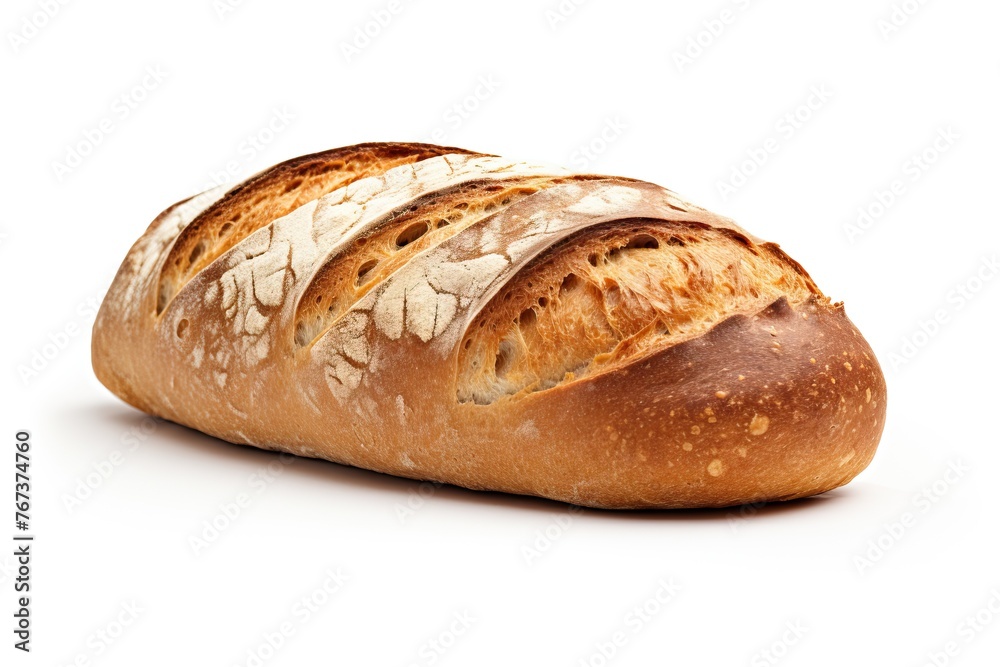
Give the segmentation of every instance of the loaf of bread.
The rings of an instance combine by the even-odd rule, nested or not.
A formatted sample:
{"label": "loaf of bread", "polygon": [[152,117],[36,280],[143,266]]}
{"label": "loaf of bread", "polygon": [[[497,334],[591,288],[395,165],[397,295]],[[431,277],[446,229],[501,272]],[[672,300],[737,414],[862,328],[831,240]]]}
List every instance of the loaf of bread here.
{"label": "loaf of bread", "polygon": [[536,496],[600,508],[716,507],[810,496],[846,484],[871,462],[883,428],[887,394],[878,361],[839,303],[830,303],[798,262],[728,220],[684,201],[665,188],[632,179],[583,174],[440,146],[373,142],[285,161],[233,187],[220,186],[170,207],[156,218],[126,256],[93,326],[93,366],[103,385],[136,408],[231,442],[304,455],[419,480]]}

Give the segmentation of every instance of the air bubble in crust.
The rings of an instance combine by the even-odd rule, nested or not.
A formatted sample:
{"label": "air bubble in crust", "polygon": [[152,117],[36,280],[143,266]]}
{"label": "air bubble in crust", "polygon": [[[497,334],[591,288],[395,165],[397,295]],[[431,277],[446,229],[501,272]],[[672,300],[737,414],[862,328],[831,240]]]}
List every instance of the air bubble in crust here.
{"label": "air bubble in crust", "polygon": [[428,230],[428,226],[426,222],[420,222],[409,226],[398,235],[396,239],[396,243],[397,247],[402,248],[422,237]]}
{"label": "air bubble in crust", "polygon": [[378,260],[373,259],[365,262],[359,267],[356,278],[356,286],[360,286],[364,284],[365,280],[370,273],[378,264]]}
{"label": "air bubble in crust", "polygon": [[627,249],[659,249],[659,243],[657,239],[650,235],[646,234],[641,234],[632,238],[625,247]]}
{"label": "air bubble in crust", "polygon": [[508,340],[503,340],[500,345],[496,356],[494,368],[496,377],[501,380],[510,368],[514,353],[513,345]]}
{"label": "air bubble in crust", "polygon": [[203,240],[197,243],[192,249],[188,259],[189,264],[193,265],[204,253],[207,248],[207,243]]}

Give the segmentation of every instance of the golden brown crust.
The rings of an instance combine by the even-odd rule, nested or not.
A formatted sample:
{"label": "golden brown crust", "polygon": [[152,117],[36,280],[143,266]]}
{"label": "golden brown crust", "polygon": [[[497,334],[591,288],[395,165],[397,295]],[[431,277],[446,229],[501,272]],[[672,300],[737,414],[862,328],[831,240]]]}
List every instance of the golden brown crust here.
{"label": "golden brown crust", "polygon": [[[815,494],[847,482],[868,464],[877,445],[885,415],[885,384],[872,351],[838,306],[830,304],[802,268],[773,244],[762,242],[726,219],[688,204],[661,187],[629,179],[569,174],[561,170],[440,147],[383,144],[352,147],[288,162],[225,192],[219,188],[172,207],[158,217],[128,255],[95,322],[93,357],[96,374],[113,392],[139,408],[234,442],[299,453],[418,479],[549,497],[582,505],[617,508],[718,506]],[[355,156],[342,187],[315,166]],[[216,226],[235,217],[245,224],[220,240]],[[217,239],[185,264],[204,237]]]}

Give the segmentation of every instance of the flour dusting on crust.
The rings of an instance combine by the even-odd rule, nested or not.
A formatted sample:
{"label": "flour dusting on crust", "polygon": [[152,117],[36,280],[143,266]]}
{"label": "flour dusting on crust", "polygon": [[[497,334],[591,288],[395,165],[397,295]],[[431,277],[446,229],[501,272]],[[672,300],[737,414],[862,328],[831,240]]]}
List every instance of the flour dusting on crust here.
{"label": "flour dusting on crust", "polygon": [[[276,317],[294,300],[290,295],[302,289],[325,258],[333,251],[364,232],[394,210],[429,192],[477,179],[498,178],[513,171],[528,175],[563,175],[565,171],[548,166],[513,162],[503,158],[448,155],[397,167],[377,176],[361,179],[304,205],[247,237],[221,258],[228,267],[218,280],[218,286],[204,286],[206,304],[214,303],[213,290],[221,290],[221,306],[235,336],[235,345],[245,365],[252,368],[271,352]],[[473,281],[478,265],[451,268],[460,274],[448,275],[448,268],[430,271],[425,284],[417,287],[411,296],[415,303],[436,304],[432,313],[422,307],[413,310],[411,326],[428,338],[445,327],[456,309],[451,297],[438,297],[438,291],[449,291],[448,287],[435,288],[433,284],[450,285],[456,290],[464,272]],[[331,362],[333,379],[342,379],[344,386],[356,386],[357,374],[348,360],[359,358],[359,344],[355,338],[347,349],[340,350]],[[390,316],[380,311],[375,316],[385,323]],[[195,281],[181,289],[180,297]],[[488,264],[496,264],[495,258],[484,260]],[[402,333],[402,310],[398,324]],[[400,309],[406,300],[401,293]],[[391,330],[397,323],[386,323]]]}
{"label": "flour dusting on crust", "polygon": [[[559,239],[604,219],[652,211],[667,196],[664,190],[647,184],[644,188],[610,184],[582,185],[568,182],[539,193],[469,227],[440,245],[417,255],[354,305],[349,314],[370,313],[373,326],[360,337],[346,316],[332,326],[313,346],[312,354],[318,363],[325,364],[328,382],[333,395],[343,398],[360,385],[366,372],[375,372],[376,354],[345,366],[347,348],[364,335],[367,349],[376,349],[387,341],[396,341],[408,333],[429,344],[442,358],[451,353],[460,339],[463,328],[483,304],[530,259]],[[531,202],[534,197],[549,203]],[[521,209],[533,211],[525,217]],[[493,252],[483,252],[487,244]]]}

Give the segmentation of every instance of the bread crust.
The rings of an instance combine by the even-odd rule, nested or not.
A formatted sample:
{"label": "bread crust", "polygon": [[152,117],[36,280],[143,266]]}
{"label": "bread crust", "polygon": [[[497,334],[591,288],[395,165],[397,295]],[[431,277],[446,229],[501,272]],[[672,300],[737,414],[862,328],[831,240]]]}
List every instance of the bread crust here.
{"label": "bread crust", "polygon": [[[370,168],[359,178],[225,242],[211,262],[184,278],[164,300],[161,278],[180,238],[188,245],[206,218],[239,217],[241,200],[265,197],[302,176],[285,163],[232,189],[219,188],[172,206],[157,218],[128,254],[100,310],[94,329],[93,360],[96,376],[116,395],[138,408],[231,442],[311,456],[415,479],[552,498],[579,505],[608,508],[716,507],[813,495],[847,483],[871,462],[885,421],[885,383],[875,355],[838,304],[830,304],[795,260],[726,219],[684,202],[669,191],[649,183],[614,177],[576,177],[560,169],[416,144],[373,144],[309,156],[313,162],[365,153]],[[710,286],[662,284],[643,289],[701,294],[747,287],[755,298],[729,298],[707,310],[705,326],[650,339],[651,319],[641,347],[623,331],[613,353],[599,355],[582,371],[507,392],[499,383],[499,366],[474,371],[498,389],[482,402],[461,399],[459,380],[471,361],[461,352],[475,334],[496,348],[503,333],[469,328],[507,286],[524,284],[537,261],[570,266],[565,255],[580,235],[603,225],[639,225],[718,230],[776,269],[767,280],[734,259],[737,288],[705,276]],[[323,290],[310,286],[340,261],[375,269],[371,281],[323,282]],[[339,308],[304,336],[300,318],[322,300],[329,283]],[[511,183],[533,183],[531,191],[496,204],[487,194]],[[717,242],[705,242],[685,257],[724,251]],[[684,262],[664,251],[640,257]],[[414,243],[412,223],[429,220]],[[631,279],[606,270],[627,291]],[[432,218],[445,209],[456,212],[447,222]],[[425,215],[415,202],[435,202]],[[636,313],[659,312],[644,302]],[[383,170],[372,149],[384,151]],[[469,187],[485,189],[470,198]]]}

